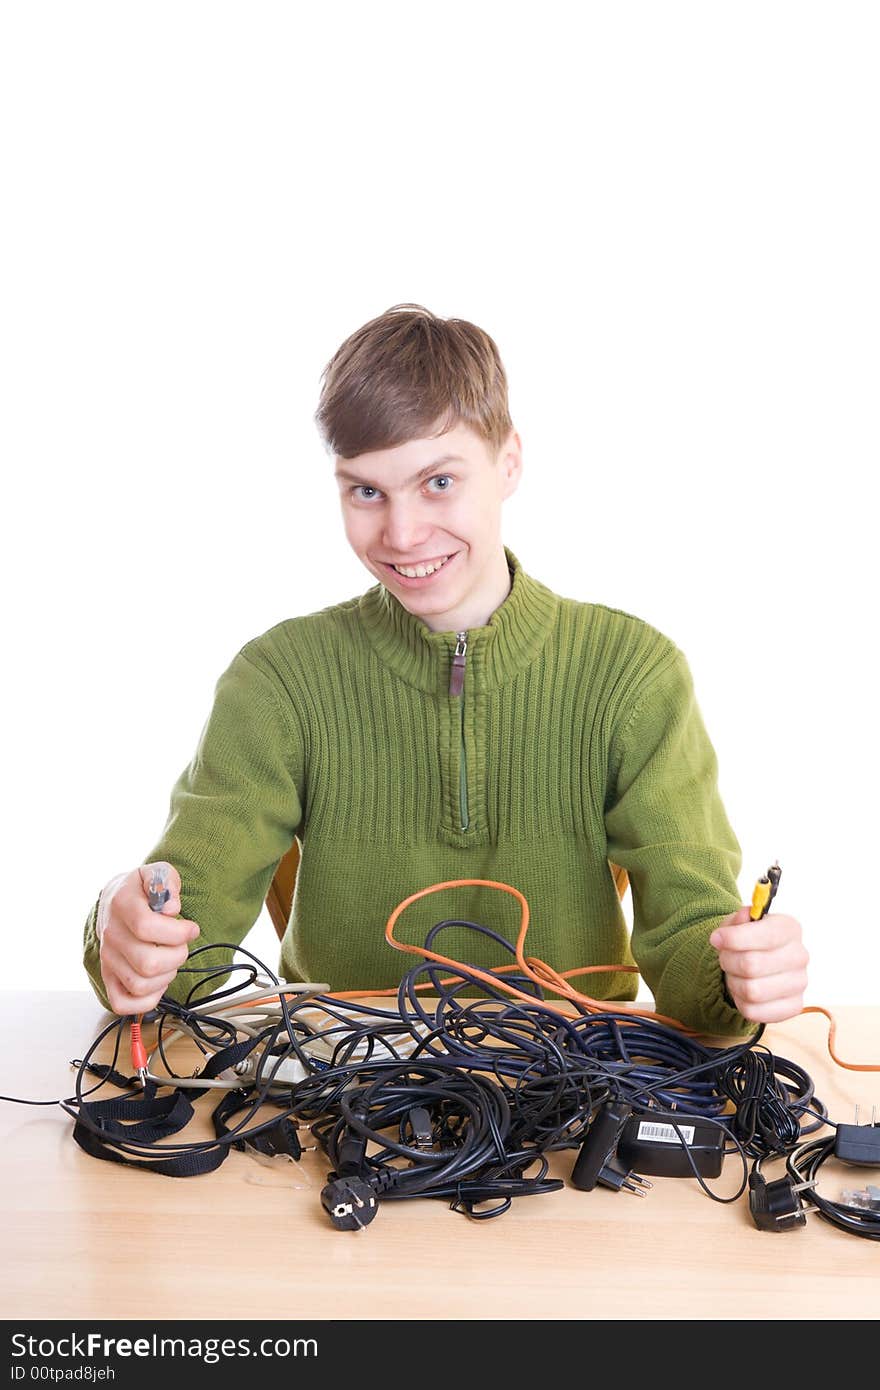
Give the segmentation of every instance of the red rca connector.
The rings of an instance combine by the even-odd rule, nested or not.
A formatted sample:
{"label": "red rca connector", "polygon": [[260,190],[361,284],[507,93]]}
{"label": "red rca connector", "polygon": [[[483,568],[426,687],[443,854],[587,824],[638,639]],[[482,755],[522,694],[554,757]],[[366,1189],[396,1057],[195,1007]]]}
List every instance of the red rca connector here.
{"label": "red rca connector", "polygon": [[147,1054],[141,1038],[141,1023],[142,1015],[139,1015],[131,1021],[130,1030],[130,1046],[132,1067],[139,1079],[141,1086],[145,1087],[147,1076]]}

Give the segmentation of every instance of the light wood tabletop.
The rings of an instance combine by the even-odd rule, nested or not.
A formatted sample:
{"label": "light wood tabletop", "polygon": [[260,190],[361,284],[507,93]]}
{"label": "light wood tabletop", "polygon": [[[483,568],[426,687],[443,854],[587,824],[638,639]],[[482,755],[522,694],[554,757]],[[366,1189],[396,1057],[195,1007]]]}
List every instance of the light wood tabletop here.
{"label": "light wood tabletop", "polygon": [[[329,1164],[319,1150],[278,1172],[235,1150],[215,1173],[181,1180],[95,1160],[72,1141],[72,1120],[61,1108],[0,1104],[3,1255],[0,1302],[2,1318],[115,1319],[263,1318],[498,1319],[875,1319],[880,1305],[880,1247],[835,1228],[810,1208],[805,1228],[773,1235],[756,1230],[745,1197],[727,1206],[712,1202],[694,1181],[657,1178],[644,1201],[623,1192],[565,1190],[516,1200],[506,1215],[481,1223],[451,1211],[445,1201],[419,1199],[384,1203],[370,1226],[356,1234],[334,1230],[319,1201]],[[0,1093],[37,1099],[69,1096],[74,1086],[70,1064],[109,1019],[90,993],[2,992]],[[856,1103],[863,1123],[880,1103],[880,1072],[843,1071],[828,1056],[826,1021],[819,1015],[804,1015],[766,1030],[763,1042],[808,1071],[833,1120],[852,1122]],[[838,1010],[837,1052],[848,1062],[876,1062],[880,1056],[880,1008],[849,1007]],[[836,1200],[842,1188],[880,1181],[876,1172],[826,1162],[817,1190]],[[743,1170],[734,1155],[713,1185],[722,1195],[736,1191]],[[568,1179],[576,1151],[551,1154],[551,1174]],[[210,1132],[205,1118],[193,1121],[184,1138],[204,1137]]]}

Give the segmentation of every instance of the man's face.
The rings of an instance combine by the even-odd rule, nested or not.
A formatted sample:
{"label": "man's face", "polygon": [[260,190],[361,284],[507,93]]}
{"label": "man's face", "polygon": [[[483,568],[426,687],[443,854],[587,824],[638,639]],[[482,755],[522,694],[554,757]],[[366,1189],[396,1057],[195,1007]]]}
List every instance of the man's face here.
{"label": "man's face", "polygon": [[[460,423],[442,435],[410,441],[393,449],[368,452],[352,459],[334,458],[347,541],[365,567],[397,597],[404,607],[436,629],[444,630],[444,615],[461,613],[497,584],[498,565],[504,559],[501,538],[502,501],[516,489],[521,470],[521,442],[513,430],[495,458],[488,444],[468,426]],[[393,566],[422,570],[445,559],[433,574],[413,577],[400,574]]]}

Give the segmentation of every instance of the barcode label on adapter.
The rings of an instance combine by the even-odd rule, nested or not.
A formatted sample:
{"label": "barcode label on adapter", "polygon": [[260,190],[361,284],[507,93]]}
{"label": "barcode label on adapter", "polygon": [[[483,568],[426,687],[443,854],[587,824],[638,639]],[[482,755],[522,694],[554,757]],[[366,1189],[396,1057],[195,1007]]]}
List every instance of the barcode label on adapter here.
{"label": "barcode label on adapter", "polygon": [[[640,1121],[637,1138],[676,1144],[681,1144],[682,1140],[674,1127],[670,1124],[653,1121]],[[681,1124],[678,1128],[688,1146],[693,1144],[695,1130],[694,1126]]]}

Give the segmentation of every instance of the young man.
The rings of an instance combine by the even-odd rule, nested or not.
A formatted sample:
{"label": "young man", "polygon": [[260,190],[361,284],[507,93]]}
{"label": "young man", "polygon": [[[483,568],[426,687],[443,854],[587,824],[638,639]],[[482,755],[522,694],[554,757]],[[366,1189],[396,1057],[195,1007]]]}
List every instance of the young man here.
{"label": "young man", "polygon": [[[808,962],[797,919],[776,913],[750,925],[736,885],[742,854],[717,792],[717,760],[703,724],[686,658],[670,639],[632,614],[559,596],[531,576],[501,539],[501,509],[520,481],[523,449],[508,412],[506,375],[493,339],[466,320],[440,320],[418,305],[397,305],[352,334],[325,367],[317,422],[334,464],[347,540],[376,583],[366,593],[320,611],[286,620],[245,644],[221,676],[195,755],[172,789],[168,823],[142,865],[106,884],[86,921],[84,962],[99,999],[121,1015],[147,1011],[164,992],[183,999],[194,977],[176,975],[194,941],[240,943],[257,918],[280,858],[298,836],[302,851],[294,903],[280,958],[284,978],[327,981],[334,991],[395,985],[414,959],[390,949],[382,933],[393,908],[418,889],[450,879],[484,878],[518,887],[531,908],[526,950],[559,971],[636,961],[662,1013],[709,1032],[735,1034],[800,1012]],[[472,886],[444,890],[413,903],[397,924],[400,938],[418,944],[437,921],[450,921],[433,945],[444,955],[484,966],[509,962],[501,946],[462,924],[476,921],[513,941],[520,917],[511,894]],[[634,974],[605,972],[583,977],[586,991],[600,999],[632,999],[637,987]],[[170,863],[172,896],[160,915],[146,903],[149,865]],[[631,946],[609,862],[628,871],[635,921]]]}

